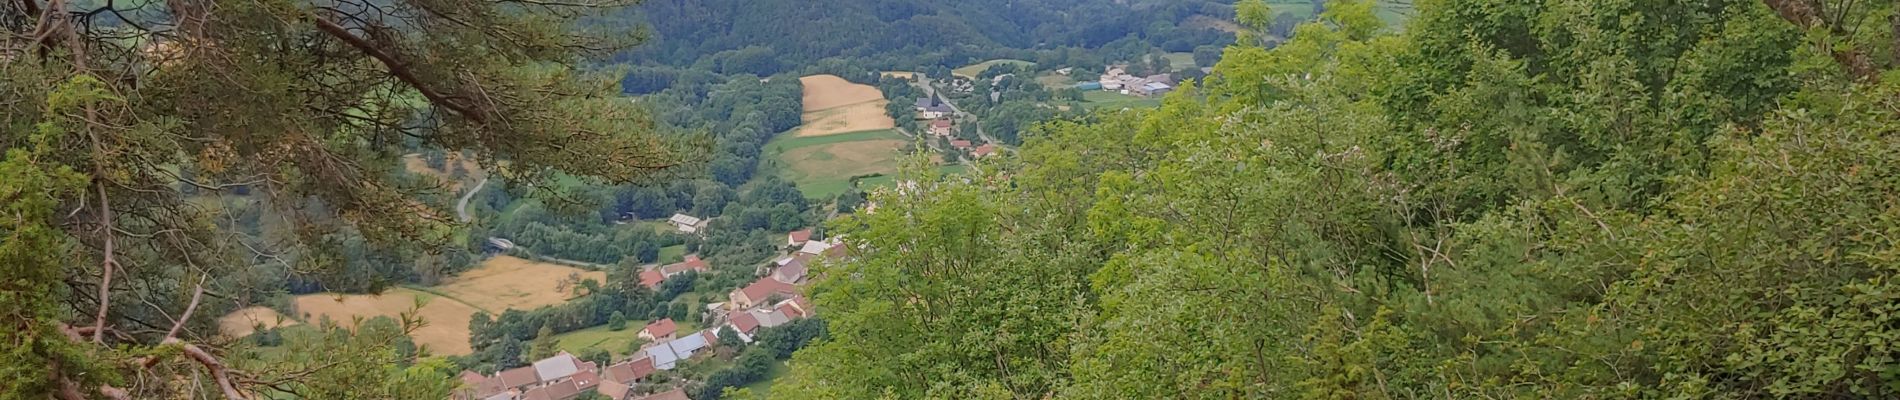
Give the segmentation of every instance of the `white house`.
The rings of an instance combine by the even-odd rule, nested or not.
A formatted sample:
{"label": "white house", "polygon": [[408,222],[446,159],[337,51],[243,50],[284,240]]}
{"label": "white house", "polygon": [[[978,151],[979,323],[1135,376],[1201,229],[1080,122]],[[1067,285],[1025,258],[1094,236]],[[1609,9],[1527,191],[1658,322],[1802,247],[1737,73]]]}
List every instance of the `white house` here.
{"label": "white house", "polygon": [[681,233],[694,234],[705,227],[705,221],[699,218],[683,214],[675,214],[669,218],[669,222],[677,228]]}

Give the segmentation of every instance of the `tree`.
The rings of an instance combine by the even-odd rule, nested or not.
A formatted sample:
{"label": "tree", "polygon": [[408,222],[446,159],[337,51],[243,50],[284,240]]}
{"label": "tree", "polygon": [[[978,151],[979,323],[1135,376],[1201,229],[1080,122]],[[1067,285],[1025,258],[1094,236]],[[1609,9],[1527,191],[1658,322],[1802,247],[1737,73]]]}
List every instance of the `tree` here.
{"label": "tree", "polygon": [[717,333],[718,341],[718,346],[734,349],[742,349],[746,343],[739,337],[739,333],[729,325],[725,325],[720,328]]}
{"label": "tree", "polygon": [[609,317],[607,325],[609,330],[614,331],[620,331],[626,329],[627,322],[624,314],[616,310]]}
{"label": "tree", "polygon": [[552,357],[559,351],[558,341],[551,326],[544,324],[537,333],[528,353],[528,360],[539,360]]}
{"label": "tree", "polygon": [[601,366],[610,365],[612,360],[612,355],[606,350],[594,347],[583,348],[576,357],[580,360],[593,363]]}
{"label": "tree", "polygon": [[[395,161],[411,138],[416,147],[461,152],[487,164],[502,159],[520,168],[508,180],[534,186],[557,172],[625,182],[676,163],[680,156],[662,145],[629,103],[611,98],[602,78],[563,65],[579,58],[608,55],[632,43],[610,29],[569,30],[594,10],[627,5],[622,1],[539,5],[488,3],[443,7],[426,1],[228,4],[194,0],[164,3],[30,1],[10,2],[0,14],[0,59],[0,148],[7,149],[0,207],[9,210],[0,255],[11,267],[0,273],[2,313],[18,326],[0,332],[0,339],[14,349],[0,365],[36,367],[35,372],[10,373],[2,398],[174,398],[186,393],[215,393],[232,399],[282,394],[258,382],[308,388],[301,395],[336,398],[435,398],[446,394],[439,385],[400,384],[438,372],[430,362],[391,373],[376,355],[343,364],[304,358],[249,372],[209,339],[211,318],[226,308],[203,295],[245,297],[277,289],[241,279],[265,258],[309,281],[362,279],[361,290],[386,288],[344,258],[338,234],[360,236],[368,247],[392,250],[438,247],[459,240],[443,202],[418,201],[435,190],[400,184]],[[232,220],[236,211],[261,213],[281,229],[269,235],[215,222]],[[380,374],[353,376],[357,391],[332,392],[331,369],[359,369]],[[389,344],[336,339],[321,348],[335,352]],[[242,200],[244,208],[202,207],[205,201]]]}

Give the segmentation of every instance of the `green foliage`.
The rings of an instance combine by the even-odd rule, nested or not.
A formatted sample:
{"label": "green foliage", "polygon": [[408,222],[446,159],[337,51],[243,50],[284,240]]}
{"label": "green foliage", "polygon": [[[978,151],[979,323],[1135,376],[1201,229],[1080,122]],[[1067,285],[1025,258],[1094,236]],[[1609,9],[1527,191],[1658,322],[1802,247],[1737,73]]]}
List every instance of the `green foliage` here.
{"label": "green foliage", "polygon": [[[1014,162],[967,182],[905,171],[918,187],[873,196],[878,214],[850,216],[836,226],[851,242],[854,260],[821,266],[811,296],[828,323],[828,336],[795,353],[774,399],[962,398],[1888,398],[1900,393],[1893,361],[1900,226],[1900,141],[1895,82],[1858,79],[1825,32],[1794,28],[1763,4],[1455,0],[1420,4],[1420,16],[1401,33],[1384,27],[1368,2],[1334,2],[1272,50],[1248,42],[1228,49],[1207,83],[1185,85],[1156,110],[1097,114],[1033,126]],[[1240,12],[1255,30],[1270,21],[1263,2],[1244,1]],[[1847,21],[1885,18],[1891,6],[1844,13]]]}
{"label": "green foliage", "polygon": [[609,317],[607,324],[608,329],[612,331],[619,331],[624,330],[627,326],[627,321],[625,316],[621,311],[615,310]]}

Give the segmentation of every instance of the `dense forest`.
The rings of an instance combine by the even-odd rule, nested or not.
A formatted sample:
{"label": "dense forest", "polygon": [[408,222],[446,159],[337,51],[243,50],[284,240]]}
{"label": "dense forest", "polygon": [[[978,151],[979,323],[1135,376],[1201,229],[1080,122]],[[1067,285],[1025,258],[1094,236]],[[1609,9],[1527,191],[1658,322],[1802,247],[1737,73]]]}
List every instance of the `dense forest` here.
{"label": "dense forest", "polygon": [[1900,118],[1892,5],[1810,0],[1655,2],[1460,0],[1422,2],[1403,32],[1383,27],[1366,1],[1330,0],[1321,20],[1299,25],[1290,41],[1266,49],[1271,10],[1252,0],[1242,2],[1236,15],[1249,29],[1204,84],[1172,94],[1160,110],[1099,113],[1034,127],[1013,167],[967,180],[913,170],[919,189],[873,194],[879,212],[839,222],[860,258],[821,268],[814,301],[830,315],[830,339],[794,354],[791,375],[771,395],[791,399],[954,398],[1892,398],[1900,394],[1896,270],[1900,263]]}
{"label": "dense forest", "polygon": [[959,66],[992,58],[1029,58],[1028,50],[1070,47],[1096,49],[1126,38],[1172,52],[1190,52],[1197,46],[1232,42],[1232,34],[1213,27],[1193,23],[1196,17],[1230,21],[1234,15],[1231,2],[1204,0],[1136,3],[1104,0],[984,0],[945,2],[919,0],[763,1],[727,0],[650,0],[623,17],[646,26],[652,42],[622,56],[623,61],[672,64],[723,73],[775,74],[828,58],[864,59],[873,68],[914,68],[922,66]]}

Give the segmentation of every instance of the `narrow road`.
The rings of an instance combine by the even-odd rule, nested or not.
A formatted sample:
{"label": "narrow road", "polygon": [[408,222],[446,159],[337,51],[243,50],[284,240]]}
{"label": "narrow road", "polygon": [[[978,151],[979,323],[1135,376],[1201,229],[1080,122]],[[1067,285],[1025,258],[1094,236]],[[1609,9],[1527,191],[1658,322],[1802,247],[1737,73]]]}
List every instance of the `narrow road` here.
{"label": "narrow road", "polygon": [[465,193],[458,201],[456,208],[459,222],[469,222],[471,218],[467,211],[467,206],[472,197],[482,189],[488,180],[485,175],[476,185]]}
{"label": "narrow road", "polygon": [[[1004,150],[1014,152],[1014,148],[998,141],[986,133],[976,116],[972,114],[966,113],[946,96],[937,96],[947,106],[952,110],[954,115],[958,117],[959,123],[967,123],[976,125],[976,133],[983,142],[990,143]],[[918,82],[926,92],[927,95],[934,96],[936,95],[937,88],[928,77],[920,75]]]}

